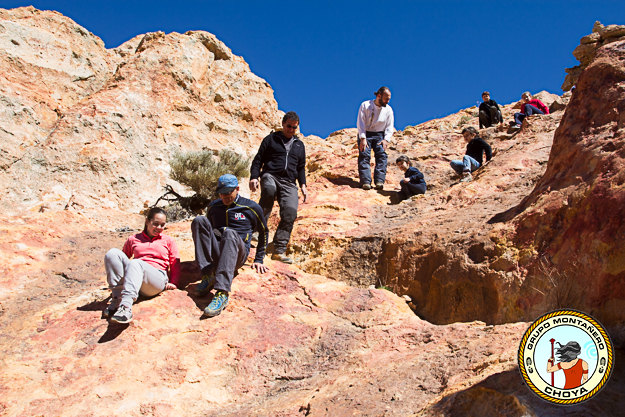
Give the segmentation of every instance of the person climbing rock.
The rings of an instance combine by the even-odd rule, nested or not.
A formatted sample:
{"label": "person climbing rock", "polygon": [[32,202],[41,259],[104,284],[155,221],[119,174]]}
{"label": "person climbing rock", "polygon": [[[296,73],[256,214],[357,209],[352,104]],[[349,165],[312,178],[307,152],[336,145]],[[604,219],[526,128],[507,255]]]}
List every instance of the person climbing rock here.
{"label": "person climbing rock", "polygon": [[306,175],[305,171],[306,157],[304,143],[297,137],[296,132],[300,121],[298,115],[291,111],[285,114],[282,120],[282,131],[273,132],[264,138],[251,165],[249,186],[252,193],[259,188],[259,177],[261,194],[259,204],[262,208],[266,220],[268,220],[276,197],[280,208],[280,220],[273,238],[273,251],[271,259],[287,263],[293,263],[293,259],[285,255],[297,214],[299,200],[296,179],[299,183],[303,198],[303,204],[307,198]]}
{"label": "person climbing rock", "polygon": [[483,163],[483,154],[486,154],[486,161],[490,161],[492,154],[492,150],[489,144],[478,136],[478,132],[475,128],[470,126],[463,129],[462,135],[467,144],[465,155],[462,160],[451,160],[450,165],[458,175],[462,175],[462,182],[472,181],[472,176],[471,172],[479,168]]}

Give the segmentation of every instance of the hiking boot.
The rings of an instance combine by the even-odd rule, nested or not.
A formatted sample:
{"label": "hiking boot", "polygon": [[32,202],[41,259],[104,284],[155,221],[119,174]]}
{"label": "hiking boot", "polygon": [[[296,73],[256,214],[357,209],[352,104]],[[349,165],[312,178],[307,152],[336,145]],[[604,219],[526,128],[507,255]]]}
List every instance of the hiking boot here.
{"label": "hiking boot", "polygon": [[252,248],[256,248],[258,243],[259,233],[257,232],[253,232],[251,237],[250,240],[250,244]]}
{"label": "hiking boot", "polygon": [[203,296],[209,293],[213,288],[216,282],[215,274],[211,272],[212,273],[202,275],[202,279],[196,288],[196,294],[199,296]]}
{"label": "hiking boot", "polygon": [[117,310],[110,320],[117,323],[124,324],[129,323],[132,321],[133,317],[131,307],[128,307],[124,305],[121,305]]}
{"label": "hiking boot", "polygon": [[463,171],[461,182],[469,182],[473,180],[471,172],[467,171],[465,171],[464,173]]}
{"label": "hiking boot", "polygon": [[210,304],[204,309],[204,316],[210,317],[214,317],[220,314],[225,308],[228,304],[228,297],[229,299],[228,293],[220,290],[215,294]]}
{"label": "hiking boot", "polygon": [[367,183],[368,184],[362,184],[362,189],[366,190],[370,190],[372,188],[371,184]]}
{"label": "hiking boot", "polygon": [[273,253],[271,257],[272,260],[276,260],[286,264],[292,264],[294,263],[293,259],[287,256],[283,253]]}
{"label": "hiking boot", "polygon": [[102,312],[102,319],[108,319],[115,314],[119,307],[121,300],[120,298],[112,298],[110,303],[107,306]]}
{"label": "hiking boot", "polygon": [[384,186],[384,184],[379,182],[375,184],[376,191],[377,190],[382,190]]}

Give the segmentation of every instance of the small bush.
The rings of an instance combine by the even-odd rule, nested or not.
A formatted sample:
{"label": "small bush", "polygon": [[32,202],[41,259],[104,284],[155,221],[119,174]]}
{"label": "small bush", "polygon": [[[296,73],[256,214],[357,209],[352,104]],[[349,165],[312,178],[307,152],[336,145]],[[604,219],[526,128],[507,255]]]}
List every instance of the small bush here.
{"label": "small bush", "polygon": [[457,127],[461,127],[470,122],[472,118],[472,116],[468,115],[463,115],[460,119],[458,123],[457,122]]}
{"label": "small bush", "polygon": [[215,156],[214,152],[209,150],[205,150],[197,152],[181,153],[175,154],[170,161],[171,171],[170,177],[180,183],[189,187],[198,195],[209,198],[214,195],[218,179],[222,175],[228,173],[232,174],[239,178],[247,176],[249,172],[250,159],[230,150],[222,150]]}

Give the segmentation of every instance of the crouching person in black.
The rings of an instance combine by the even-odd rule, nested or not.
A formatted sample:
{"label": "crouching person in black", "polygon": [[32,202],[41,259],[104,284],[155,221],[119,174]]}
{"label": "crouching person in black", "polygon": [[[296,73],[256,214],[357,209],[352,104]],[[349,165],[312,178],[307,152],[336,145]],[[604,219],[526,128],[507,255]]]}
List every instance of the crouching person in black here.
{"label": "crouching person in black", "polygon": [[252,233],[257,230],[259,237],[254,261],[251,266],[259,273],[266,273],[269,269],[263,263],[267,239],[267,229],[262,210],[258,204],[251,200],[239,195],[239,187],[237,178],[229,173],[220,177],[218,181],[217,192],[220,198],[209,204],[206,216],[199,216],[194,219],[191,226],[193,239],[195,247],[195,256],[202,273],[202,280],[197,289],[198,295],[205,295],[214,288],[216,292],[211,302],[204,310],[204,315],[210,317],[218,316],[227,305],[232,282],[236,272],[245,262],[249,253]]}
{"label": "crouching person in black", "polygon": [[400,182],[401,189],[398,193],[398,200],[401,201],[409,198],[414,195],[420,194],[424,194],[427,188],[426,183],[424,179],[424,175],[420,172],[418,168],[412,166],[408,157],[404,155],[402,155],[397,158],[396,163],[399,168],[405,171],[404,177]]}
{"label": "crouching person in black", "polygon": [[490,94],[487,90],[482,93],[482,98],[483,102],[479,106],[479,129],[486,128],[499,124],[497,123],[502,124],[503,122],[501,111],[498,105],[494,100],[490,99]]}

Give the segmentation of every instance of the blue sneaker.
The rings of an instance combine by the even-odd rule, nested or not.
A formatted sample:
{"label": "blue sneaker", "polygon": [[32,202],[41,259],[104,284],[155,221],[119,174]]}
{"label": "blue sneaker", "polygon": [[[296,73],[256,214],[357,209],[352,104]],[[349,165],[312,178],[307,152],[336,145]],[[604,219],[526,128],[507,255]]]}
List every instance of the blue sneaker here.
{"label": "blue sneaker", "polygon": [[202,275],[202,280],[196,288],[196,294],[199,296],[203,296],[209,293],[213,288],[216,282],[216,278],[214,273]]}
{"label": "blue sneaker", "polygon": [[204,315],[210,317],[214,317],[220,314],[225,308],[228,304],[228,293],[223,291],[217,291],[217,292],[211,302],[204,310]]}

